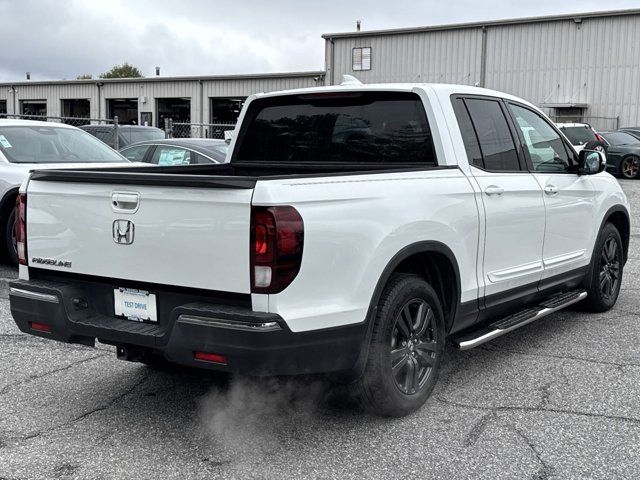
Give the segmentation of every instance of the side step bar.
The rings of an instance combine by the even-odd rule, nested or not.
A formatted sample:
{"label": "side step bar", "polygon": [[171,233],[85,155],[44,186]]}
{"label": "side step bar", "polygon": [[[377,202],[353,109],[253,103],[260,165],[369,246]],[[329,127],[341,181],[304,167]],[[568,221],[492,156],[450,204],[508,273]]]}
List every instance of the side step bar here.
{"label": "side step bar", "polygon": [[575,290],[552,297],[543,302],[538,306],[528,308],[498,320],[494,322],[487,327],[478,331],[453,339],[454,344],[461,350],[471,349],[535,321],[586,298],[587,292],[583,290]]}

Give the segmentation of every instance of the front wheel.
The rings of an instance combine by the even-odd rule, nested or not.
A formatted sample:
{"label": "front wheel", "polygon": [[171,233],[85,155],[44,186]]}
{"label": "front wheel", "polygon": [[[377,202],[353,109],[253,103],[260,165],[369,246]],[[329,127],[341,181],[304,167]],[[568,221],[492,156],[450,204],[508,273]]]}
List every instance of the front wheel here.
{"label": "front wheel", "polygon": [[620,171],[622,176],[626,179],[633,179],[637,177],[640,170],[640,159],[637,157],[630,156],[622,159],[620,166]]}
{"label": "front wheel", "polygon": [[421,278],[415,275],[400,274],[392,276],[379,302],[367,361],[363,375],[354,385],[356,397],[362,406],[367,410],[380,415],[399,417],[413,412],[422,406],[430,395],[436,383],[444,351],[445,341],[445,332],[443,312],[438,296],[430,285]]}
{"label": "front wheel", "polygon": [[15,232],[15,210],[12,210],[5,226],[5,240],[6,256],[9,264],[13,266],[17,266],[18,264],[17,246]]}
{"label": "front wheel", "polygon": [[599,235],[595,247],[592,262],[590,267],[591,275],[587,297],[584,303],[588,310],[595,312],[604,312],[613,307],[617,300],[620,291],[623,271],[624,255],[622,240],[616,227],[610,223],[606,223]]}

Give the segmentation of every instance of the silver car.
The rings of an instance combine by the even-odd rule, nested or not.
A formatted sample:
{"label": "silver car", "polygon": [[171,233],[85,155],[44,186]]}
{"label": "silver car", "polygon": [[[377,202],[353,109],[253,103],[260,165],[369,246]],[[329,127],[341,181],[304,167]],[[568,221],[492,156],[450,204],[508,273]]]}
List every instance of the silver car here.
{"label": "silver car", "polygon": [[19,187],[28,176],[29,171],[44,168],[67,168],[75,166],[80,167],[98,163],[105,164],[132,165],[127,159],[91,135],[73,126],[57,123],[8,119],[0,119],[0,246],[6,260],[17,266],[14,230],[14,208]]}

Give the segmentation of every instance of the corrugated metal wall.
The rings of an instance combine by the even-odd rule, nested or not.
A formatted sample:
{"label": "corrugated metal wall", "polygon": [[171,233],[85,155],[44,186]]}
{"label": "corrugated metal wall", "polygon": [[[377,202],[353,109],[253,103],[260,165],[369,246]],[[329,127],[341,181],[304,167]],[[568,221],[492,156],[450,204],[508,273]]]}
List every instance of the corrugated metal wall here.
{"label": "corrugated metal wall", "polygon": [[20,100],[45,100],[47,104],[47,116],[62,116],[62,99],[89,99],[92,118],[106,118],[106,107],[108,99],[137,99],[139,103],[139,112],[152,112],[154,124],[158,121],[156,100],[162,98],[188,98],[191,102],[191,122],[209,121],[209,97],[246,97],[254,93],[317,86],[323,84],[323,73],[311,72],[307,75],[257,76],[232,78],[228,77],[217,79],[208,78],[200,81],[196,79],[161,81],[156,80],[150,81],[102,82],[102,86],[97,85],[98,81],[87,83],[71,82],[41,83],[27,84],[23,83],[15,85],[15,100],[11,84],[0,85],[0,100],[7,99],[7,113],[20,113]]}
{"label": "corrugated metal wall", "polygon": [[552,103],[584,103],[589,105],[587,112],[588,116],[619,117],[621,126],[640,125],[640,16],[585,19],[581,24],[570,21],[507,26],[488,29],[486,86],[515,94],[540,105]]}
{"label": "corrugated metal wall", "polygon": [[[588,103],[586,115],[590,117],[620,117],[620,126],[640,125],[640,15],[584,18],[580,24],[571,19],[533,23],[488,26],[486,30],[486,66],[485,86],[520,96],[539,106],[551,103]],[[333,39],[333,60],[334,72],[327,74],[332,83],[340,83],[342,73],[354,75],[365,83],[380,82],[437,82],[470,84],[481,83],[482,55],[482,31],[480,27],[384,35],[340,37]],[[354,47],[372,47],[372,71],[354,72],[351,68],[351,52]],[[331,67],[331,40],[328,38],[326,50],[327,67]],[[603,126],[615,126],[609,121],[602,121]]]}
{"label": "corrugated metal wall", "polygon": [[[419,33],[379,36],[362,36],[336,39],[334,45],[334,64],[333,83],[340,84],[342,74],[352,74],[365,83],[404,82],[454,83],[472,85],[480,81],[480,67],[482,32],[480,28],[431,32],[430,34]],[[359,47],[372,47],[371,70],[352,72],[351,67],[352,49]],[[329,57],[328,67],[332,63]]]}

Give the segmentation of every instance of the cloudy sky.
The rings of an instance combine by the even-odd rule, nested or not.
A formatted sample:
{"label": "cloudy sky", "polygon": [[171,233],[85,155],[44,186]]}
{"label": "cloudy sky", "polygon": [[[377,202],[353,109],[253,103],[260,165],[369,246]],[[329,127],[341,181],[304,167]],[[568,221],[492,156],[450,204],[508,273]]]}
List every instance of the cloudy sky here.
{"label": "cloudy sky", "polygon": [[163,75],[189,75],[277,72],[323,69],[324,46],[321,33],[355,30],[356,19],[361,19],[364,30],[427,25],[612,9],[640,7],[639,1],[610,0],[606,2],[599,0],[538,0],[531,2],[488,0],[437,1],[431,0],[325,0],[312,2],[308,0],[128,0],[0,0],[0,81],[22,80],[26,71],[32,72],[32,80],[72,78],[85,73],[96,75],[125,60],[139,67],[145,75],[153,75],[155,65],[161,66]]}

